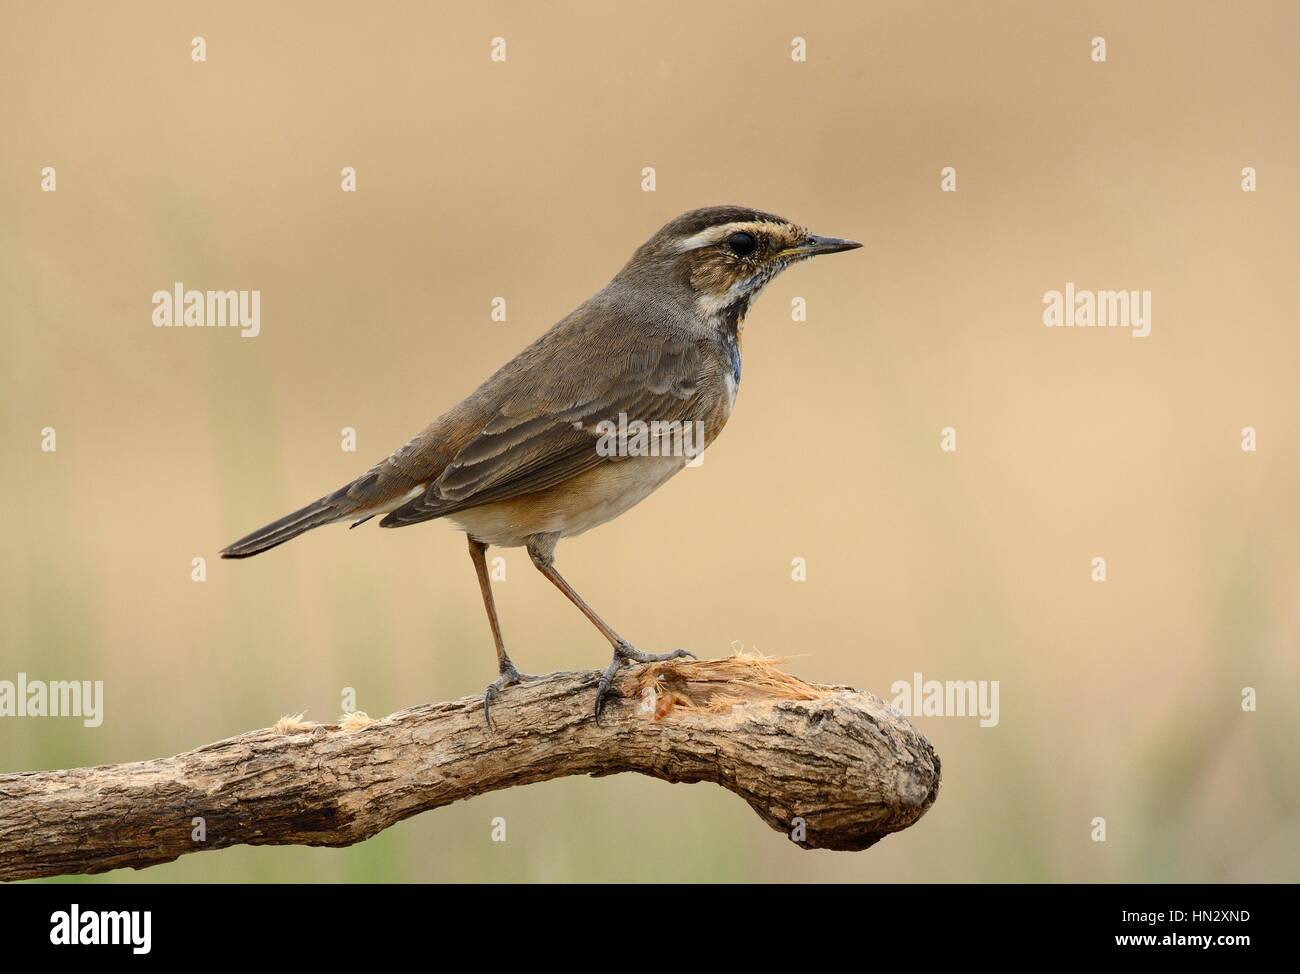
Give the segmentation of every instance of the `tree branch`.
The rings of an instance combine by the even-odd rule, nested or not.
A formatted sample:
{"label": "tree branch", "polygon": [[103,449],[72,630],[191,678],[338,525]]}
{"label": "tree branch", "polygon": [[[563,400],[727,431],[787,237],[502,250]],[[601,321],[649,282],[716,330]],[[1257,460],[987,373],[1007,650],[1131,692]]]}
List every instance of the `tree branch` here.
{"label": "tree branch", "polygon": [[[599,723],[591,716],[597,673],[557,673],[504,691],[493,706],[494,730],[484,724],[481,696],[415,707],[376,721],[354,714],[336,725],[304,724],[293,719],[164,759],[72,770],[0,775],[0,880],[135,868],[170,861],[186,853],[241,844],[344,846],[363,840],[414,814],[491,791],[576,774],[600,776],[632,771],[673,782],[713,781],[744,798],[763,820],[807,848],[859,850],[915,822],[937,798],[941,763],[926,739],[878,698],[849,688],[809,685],[779,670],[771,661],[736,657],[715,661],[672,661],[622,670]],[[197,841],[195,818],[201,818],[206,835]]]}

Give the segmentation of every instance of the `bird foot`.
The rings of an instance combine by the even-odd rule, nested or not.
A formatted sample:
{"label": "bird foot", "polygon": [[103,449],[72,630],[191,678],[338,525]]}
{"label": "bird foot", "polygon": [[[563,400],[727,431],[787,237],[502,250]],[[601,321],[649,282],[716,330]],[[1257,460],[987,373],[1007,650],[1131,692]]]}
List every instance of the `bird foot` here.
{"label": "bird foot", "polygon": [[624,640],[615,645],[613,658],[602,674],[597,686],[595,706],[595,717],[599,719],[605,699],[611,688],[614,677],[622,666],[637,663],[661,662],[679,658],[697,659],[696,655],[682,648],[667,653],[655,654],[642,652]]}
{"label": "bird foot", "polygon": [[490,714],[490,706],[497,697],[500,691],[510,686],[525,682],[536,681],[539,677],[529,674],[521,674],[512,663],[507,662],[500,670],[500,674],[497,680],[487,686],[484,696],[484,715],[487,725],[490,730],[494,729]]}

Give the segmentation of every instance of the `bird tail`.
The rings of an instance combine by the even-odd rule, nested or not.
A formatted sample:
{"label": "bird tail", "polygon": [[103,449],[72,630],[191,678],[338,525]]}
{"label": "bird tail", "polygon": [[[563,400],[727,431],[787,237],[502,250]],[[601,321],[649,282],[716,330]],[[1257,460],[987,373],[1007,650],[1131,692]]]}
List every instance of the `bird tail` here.
{"label": "bird tail", "polygon": [[355,506],[346,496],[339,496],[348,489],[344,487],[342,491],[324,497],[253,532],[229,545],[220,552],[222,558],[246,558],[270,549],[290,540],[312,529],[347,517]]}

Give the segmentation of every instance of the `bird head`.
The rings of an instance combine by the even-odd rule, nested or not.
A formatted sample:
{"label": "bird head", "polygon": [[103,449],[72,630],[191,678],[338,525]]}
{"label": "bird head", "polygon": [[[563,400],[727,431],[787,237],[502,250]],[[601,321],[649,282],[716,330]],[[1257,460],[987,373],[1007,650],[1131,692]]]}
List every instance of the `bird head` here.
{"label": "bird head", "polygon": [[738,206],[719,206],[690,211],[668,223],[639,248],[619,276],[642,283],[661,284],[667,281],[688,289],[697,311],[711,317],[732,308],[745,309],[769,281],[791,264],[815,256],[859,248],[860,242],[811,234],[805,227],[768,213]]}

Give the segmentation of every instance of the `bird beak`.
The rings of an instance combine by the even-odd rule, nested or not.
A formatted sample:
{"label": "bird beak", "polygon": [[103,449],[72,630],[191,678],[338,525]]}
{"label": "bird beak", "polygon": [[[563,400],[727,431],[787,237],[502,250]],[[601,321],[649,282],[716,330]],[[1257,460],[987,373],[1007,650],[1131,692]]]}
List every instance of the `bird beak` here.
{"label": "bird beak", "polygon": [[803,243],[782,252],[782,256],[797,257],[807,257],[840,252],[860,248],[862,244],[855,241],[839,238],[810,235]]}

